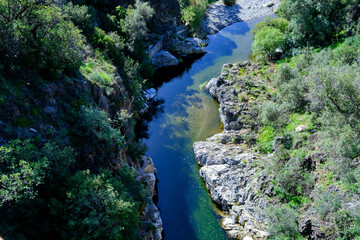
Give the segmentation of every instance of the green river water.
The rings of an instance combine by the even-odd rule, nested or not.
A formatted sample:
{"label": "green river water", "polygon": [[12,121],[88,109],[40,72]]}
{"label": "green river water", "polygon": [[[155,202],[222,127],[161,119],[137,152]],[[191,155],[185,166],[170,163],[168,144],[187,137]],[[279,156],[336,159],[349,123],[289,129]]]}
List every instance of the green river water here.
{"label": "green river water", "polygon": [[192,144],[196,141],[204,140],[214,134],[221,132],[220,122],[217,105],[210,95],[203,88],[209,80],[219,75],[223,64],[243,61],[247,59],[251,49],[252,38],[249,31],[258,20],[254,20],[250,22],[242,22],[234,24],[209,37],[210,43],[205,49],[209,52],[201,58],[193,62],[191,66],[175,77],[167,79],[166,75],[158,77],[164,82],[158,89],[157,99],[163,100],[163,112],[159,114],[149,123],[148,138],[142,141],[148,146],[147,155],[153,159],[157,171],[159,200],[157,205],[160,209],[163,222],[165,240],[190,240],[194,239],[205,240],[215,240],[228,239],[225,233],[221,228],[219,223],[220,219],[199,174],[199,169],[193,153]]}

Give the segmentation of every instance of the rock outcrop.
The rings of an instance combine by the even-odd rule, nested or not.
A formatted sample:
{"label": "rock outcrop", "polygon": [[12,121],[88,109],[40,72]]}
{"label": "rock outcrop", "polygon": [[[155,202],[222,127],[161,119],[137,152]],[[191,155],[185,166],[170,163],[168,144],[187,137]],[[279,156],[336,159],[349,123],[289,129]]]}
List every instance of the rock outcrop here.
{"label": "rock outcrop", "polygon": [[238,139],[240,141],[243,132],[239,131],[226,131],[210,138],[203,142],[195,142],[193,148],[200,167],[200,174],[210,192],[212,199],[220,206],[227,216],[222,219],[222,225],[230,237],[236,239],[242,239],[244,236],[252,239],[264,239],[267,235],[264,215],[258,210],[266,207],[266,200],[262,197],[257,196],[257,192],[266,178],[260,179],[255,176],[255,172],[253,167],[256,162],[260,161],[259,156],[255,153],[245,153],[240,145],[234,144],[234,140]]}
{"label": "rock outcrop", "polygon": [[157,194],[155,190],[156,190],[156,170],[153,162],[151,158],[144,155],[141,160],[142,164],[141,167],[137,168],[137,180],[145,183],[146,189],[147,200],[143,209],[141,216],[142,222],[143,220],[144,225],[148,226],[146,231],[142,234],[144,240],[162,240],[162,234],[163,228],[159,210],[153,201],[154,196]]}
{"label": "rock outcrop", "polygon": [[225,216],[222,221],[222,226],[231,238],[236,239],[264,239],[269,235],[266,230],[266,224],[263,209],[267,206],[266,196],[272,196],[273,192],[272,177],[256,170],[257,162],[262,161],[260,154],[250,151],[246,151],[244,143],[248,143],[254,139],[251,129],[257,128],[256,122],[249,121],[256,119],[257,113],[256,108],[259,103],[258,98],[266,97],[264,92],[259,91],[253,86],[259,86],[263,82],[257,82],[256,78],[252,79],[248,75],[244,76],[238,75],[241,70],[245,72],[255,71],[263,67],[260,65],[252,65],[248,62],[244,62],[236,65],[228,64],[224,65],[222,73],[218,78],[214,78],[208,83],[207,88],[212,96],[220,103],[219,113],[224,127],[224,132],[213,136],[202,142],[196,142],[193,146],[196,158],[200,166],[200,173],[212,198],[224,212]]}
{"label": "rock outcrop", "polygon": [[[183,39],[182,36],[178,35],[173,31],[168,31],[167,33],[161,36],[157,42],[149,47],[148,53],[150,57],[155,68],[160,68],[177,65],[183,57],[193,55],[202,55],[206,53],[206,51],[203,47],[207,45],[207,42],[203,40],[196,38],[189,38]],[[180,31],[176,31],[180,34],[183,33]]]}
{"label": "rock outcrop", "polygon": [[169,30],[180,23],[181,16],[180,9],[180,5],[178,0],[149,0],[150,5],[153,7],[156,13],[154,17],[154,23],[152,29],[153,31],[158,32],[164,32]]}

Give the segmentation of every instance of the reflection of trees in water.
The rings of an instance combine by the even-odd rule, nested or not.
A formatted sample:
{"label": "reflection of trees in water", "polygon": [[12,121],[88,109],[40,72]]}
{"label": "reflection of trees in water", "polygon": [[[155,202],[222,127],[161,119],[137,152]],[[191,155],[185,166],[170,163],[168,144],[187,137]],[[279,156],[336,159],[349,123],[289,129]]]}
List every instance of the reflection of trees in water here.
{"label": "reflection of trees in water", "polygon": [[[191,67],[193,62],[203,56],[198,54],[198,56],[186,57],[183,60],[179,65],[171,67],[164,68],[157,71],[154,76],[151,82],[150,86],[156,89],[161,88],[162,84],[170,81],[174,78],[180,76],[188,71]],[[151,99],[148,103],[148,109],[144,112],[139,115],[139,119],[137,122],[135,129],[136,139],[139,140],[144,138],[148,138],[149,123],[160,114],[164,112],[163,107],[164,100],[155,98],[156,99]]]}
{"label": "reflection of trees in water", "polygon": [[148,125],[153,119],[158,117],[158,115],[164,112],[164,108],[163,106],[164,100],[162,99],[151,99],[148,103],[148,109],[144,112],[140,114],[139,115],[139,119],[136,124],[135,128],[136,140],[138,141],[141,139],[150,137],[148,135],[149,126]]}
{"label": "reflection of trees in water", "polygon": [[196,56],[192,56],[184,57],[182,62],[176,66],[172,66],[160,69],[156,71],[152,80],[152,88],[153,86],[156,90],[157,89],[163,85],[161,84],[171,81],[173,78],[178,77],[188,72],[191,67],[193,63],[193,62],[202,57],[204,55],[198,55]]}

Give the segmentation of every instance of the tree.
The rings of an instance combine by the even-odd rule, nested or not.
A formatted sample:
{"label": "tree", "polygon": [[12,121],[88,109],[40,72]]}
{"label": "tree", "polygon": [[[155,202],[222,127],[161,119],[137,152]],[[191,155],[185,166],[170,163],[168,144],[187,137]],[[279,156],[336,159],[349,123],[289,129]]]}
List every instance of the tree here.
{"label": "tree", "polygon": [[49,166],[49,162],[47,158],[40,153],[35,146],[28,140],[23,141],[19,140],[14,140],[0,147],[0,161],[1,165],[0,172],[0,206],[7,202],[26,198],[33,199],[37,194],[37,186],[43,183],[47,171]]}
{"label": "tree", "polygon": [[68,222],[70,229],[70,238],[81,239],[134,239],[134,236],[138,221],[138,204],[128,194],[122,182],[112,176],[112,172],[104,170],[99,174],[92,174],[87,170],[81,171],[74,175],[70,181],[71,189],[67,194],[67,208],[69,212],[69,218]]}
{"label": "tree", "polygon": [[254,42],[252,47],[253,49],[253,53],[261,59],[265,59],[272,60],[274,55],[275,55],[275,50],[283,45],[285,41],[285,35],[279,29],[272,27],[263,27],[258,31],[254,37]]}

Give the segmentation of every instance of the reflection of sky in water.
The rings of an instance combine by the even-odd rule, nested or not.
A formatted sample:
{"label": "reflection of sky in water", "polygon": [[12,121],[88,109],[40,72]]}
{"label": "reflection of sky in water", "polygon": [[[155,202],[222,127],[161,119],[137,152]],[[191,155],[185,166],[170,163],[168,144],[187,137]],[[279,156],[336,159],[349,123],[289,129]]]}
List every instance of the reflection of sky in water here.
{"label": "reflection of sky in water", "polygon": [[222,65],[226,63],[245,60],[250,52],[251,40],[248,23],[237,23],[210,37],[210,43],[207,49],[208,53],[193,63],[191,67],[169,82],[163,84],[158,90],[158,98],[164,100],[164,112],[155,119],[149,123],[149,139],[143,140],[149,149],[147,153],[154,160],[157,170],[159,198],[158,205],[161,211],[166,240],[183,239],[189,240],[194,239],[214,240],[227,239],[226,235],[220,228],[217,217],[212,210],[212,203],[200,179],[192,148],[193,141],[203,140],[216,133],[220,132],[218,111],[215,103],[210,96],[200,89],[200,85],[219,75]]}

